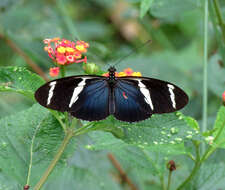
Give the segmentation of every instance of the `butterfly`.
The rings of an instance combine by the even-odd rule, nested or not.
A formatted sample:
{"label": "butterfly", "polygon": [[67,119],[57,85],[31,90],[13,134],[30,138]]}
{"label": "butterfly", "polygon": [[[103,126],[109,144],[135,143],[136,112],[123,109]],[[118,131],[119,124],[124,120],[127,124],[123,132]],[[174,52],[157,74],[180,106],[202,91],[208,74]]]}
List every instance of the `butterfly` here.
{"label": "butterfly", "polygon": [[158,114],[174,112],[183,108],[188,102],[188,97],[185,92],[174,84],[153,78],[128,76],[122,77],[115,77],[115,67],[109,67],[109,77],[102,76],[88,75],[72,76],[58,79],[48,82],[35,91],[35,98],[38,102],[40,104],[45,107],[62,112],[68,112],[73,116],[79,119],[93,121],[103,120],[110,115],[112,115],[118,120],[129,122],[136,122],[147,119],[153,114]]}

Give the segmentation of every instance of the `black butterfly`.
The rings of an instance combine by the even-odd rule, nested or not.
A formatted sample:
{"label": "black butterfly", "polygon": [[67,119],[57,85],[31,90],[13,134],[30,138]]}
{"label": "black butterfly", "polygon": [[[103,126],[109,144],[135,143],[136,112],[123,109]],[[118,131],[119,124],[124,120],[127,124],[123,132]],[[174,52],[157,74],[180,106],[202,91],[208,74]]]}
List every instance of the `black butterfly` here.
{"label": "black butterfly", "polygon": [[149,118],[153,114],[157,113],[158,114],[173,112],[183,108],[188,102],[188,97],[185,92],[175,85],[168,82],[146,77],[116,77],[115,74],[116,69],[113,67],[109,67],[109,77],[89,75],[74,76],[67,77],[51,81],[40,87],[35,93],[35,98],[42,106],[63,112],[68,112],[73,116],[80,119],[91,121],[101,120],[110,115],[114,115],[115,118],[122,121],[135,122]]}

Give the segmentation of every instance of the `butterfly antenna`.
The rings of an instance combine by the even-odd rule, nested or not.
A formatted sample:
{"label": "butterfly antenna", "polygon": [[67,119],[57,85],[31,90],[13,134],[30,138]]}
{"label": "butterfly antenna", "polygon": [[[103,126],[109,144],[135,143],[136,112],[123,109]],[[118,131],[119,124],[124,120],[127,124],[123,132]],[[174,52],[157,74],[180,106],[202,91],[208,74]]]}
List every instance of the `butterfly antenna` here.
{"label": "butterfly antenna", "polygon": [[148,44],[149,44],[153,41],[151,40],[146,41],[144,44],[143,44],[140,46],[131,50],[128,54],[116,61],[116,63],[112,66],[115,66],[125,59],[131,55],[137,50],[142,48]]}

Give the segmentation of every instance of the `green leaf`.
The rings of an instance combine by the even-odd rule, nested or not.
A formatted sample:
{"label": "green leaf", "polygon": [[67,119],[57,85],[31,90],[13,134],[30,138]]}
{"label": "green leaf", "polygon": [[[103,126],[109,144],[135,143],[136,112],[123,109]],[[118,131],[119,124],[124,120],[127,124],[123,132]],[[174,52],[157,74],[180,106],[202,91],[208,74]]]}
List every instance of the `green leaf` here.
{"label": "green leaf", "polygon": [[214,130],[215,130],[213,134],[214,138],[215,138],[213,142],[213,145],[217,147],[224,148],[225,148],[225,107],[223,106],[222,105],[218,112],[216,120],[214,126]]}
{"label": "green leaf", "polygon": [[[131,124],[114,120],[114,128],[118,127],[124,131],[124,135],[120,136],[120,138],[112,134],[99,131],[93,131],[88,134],[92,137],[92,141],[85,145],[86,148],[92,150],[107,150],[113,153],[125,169],[128,170],[130,175],[134,175],[137,180],[137,172],[139,177],[138,185],[141,189],[145,189],[147,181],[156,175],[160,177],[167,171],[166,166],[167,162],[172,159],[174,160],[174,156],[179,155],[190,154],[191,150],[185,147],[183,143],[191,139],[199,139],[199,131],[189,125],[196,124],[193,119],[187,118],[178,112],[177,113],[157,115],[153,115],[150,119],[140,122]],[[109,120],[105,120],[98,123],[99,127],[108,126]],[[155,184],[158,184],[157,180],[153,180]],[[188,120],[190,124],[186,124]]]}
{"label": "green leaf", "polygon": [[186,116],[185,118],[184,118],[188,125],[194,129],[195,130],[200,131],[200,128],[198,123],[194,118]]}
{"label": "green leaf", "polygon": [[33,99],[34,98],[33,95],[35,91],[38,88],[44,83],[44,80],[37,75],[31,72],[25,68],[21,67],[0,67],[0,91],[6,91],[19,93],[24,95],[28,97]]}
{"label": "green leaf", "polygon": [[[48,111],[40,106],[36,105],[28,110],[11,116],[0,120],[0,127],[1,125],[0,132],[0,160],[1,176],[4,176],[11,180],[7,181],[1,183],[4,185],[9,185],[6,187],[13,189],[13,187],[18,187],[22,188],[22,186],[26,183],[26,179],[28,168],[30,156],[30,145],[32,137],[37,126],[44,124],[46,119],[48,115]],[[48,154],[44,147],[48,146],[47,140],[38,145],[36,143],[35,148],[34,159],[34,163],[38,164],[42,160],[46,158],[45,154]],[[39,179],[38,172],[40,176],[40,170],[39,173],[36,169],[37,174],[34,173]],[[38,169],[44,169],[40,164]],[[52,141],[50,135],[48,142]]]}
{"label": "green leaf", "polygon": [[122,139],[127,143],[145,146],[151,145],[166,144],[178,144],[190,139],[197,138],[198,138],[198,133],[200,132],[189,127],[186,123],[184,119],[185,117],[181,114],[178,111],[177,113],[157,115],[157,114],[152,116],[151,118],[142,122],[139,122],[131,125],[126,123],[120,125],[124,130],[124,136]]}
{"label": "green leaf", "polygon": [[152,4],[154,1],[155,0],[142,0],[140,6],[140,18],[143,18],[144,16],[150,8]]}
{"label": "green leaf", "polygon": [[157,187],[161,186],[154,176],[162,176],[167,171],[166,166],[169,160],[174,159],[174,155],[178,155],[187,154],[183,143],[177,144],[172,144],[156,145],[141,147],[135,145],[131,145],[126,143],[109,133],[105,133],[101,131],[94,131],[89,133],[89,136],[93,139],[90,141],[84,147],[90,150],[98,150],[96,151],[105,150],[110,151],[119,162],[123,168],[129,175],[129,176],[133,176],[134,180],[138,185],[139,189],[148,189],[150,184],[146,183],[148,181],[153,183],[156,189],[162,189]]}
{"label": "green leaf", "polygon": [[193,182],[195,189],[206,190],[218,189],[223,189],[225,186],[225,164],[224,159],[220,159],[225,157],[224,150],[218,150],[206,161],[203,163]]}
{"label": "green leaf", "polygon": [[[112,118],[111,117],[105,120],[97,122],[93,124],[92,130],[98,130],[98,129],[107,131],[112,133],[116,137],[128,144],[132,144],[141,148],[151,147],[155,145],[167,145],[182,144],[186,141],[191,139],[196,140],[200,140],[201,138],[199,134],[199,129],[195,125],[195,128],[189,127],[190,123],[196,125],[196,122],[195,122],[189,118],[189,124],[187,124],[188,119],[180,113],[178,111],[177,113],[157,115],[153,115],[150,119],[140,122],[131,124],[129,123],[119,121]],[[110,142],[108,137],[99,137],[96,139],[100,140],[103,138],[102,142],[108,142],[117,144],[118,142]],[[185,153],[184,146],[183,149],[180,149],[181,153]],[[164,146],[161,146],[163,150]],[[121,144],[120,140],[119,144]],[[111,146],[113,145],[109,144]]]}
{"label": "green leaf", "polygon": [[[33,147],[33,161],[30,179],[30,186],[33,187],[40,179],[50,162],[53,158],[64,137],[63,131],[60,125],[54,117],[44,108],[37,104],[29,109],[11,116],[4,118],[0,120],[0,184],[0,189],[6,189],[21,190],[26,183],[26,181],[30,159],[31,141],[35,134],[35,137]],[[114,168],[108,161],[104,152],[95,152],[83,149],[83,145],[90,141],[87,136],[78,136],[80,137],[73,138],[68,145],[61,159],[57,164],[55,169],[48,179],[42,189],[54,190],[55,189],[75,189],[79,190],[86,189],[98,190],[111,189],[120,190],[119,184],[114,181],[111,176],[110,171]]]}

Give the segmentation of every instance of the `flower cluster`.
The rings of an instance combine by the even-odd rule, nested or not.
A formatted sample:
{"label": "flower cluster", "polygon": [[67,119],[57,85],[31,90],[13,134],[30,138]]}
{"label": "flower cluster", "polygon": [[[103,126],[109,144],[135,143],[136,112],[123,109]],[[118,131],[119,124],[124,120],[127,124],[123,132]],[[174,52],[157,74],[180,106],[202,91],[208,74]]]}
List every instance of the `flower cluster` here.
{"label": "flower cluster", "polygon": [[[135,72],[130,68],[126,68],[128,69],[124,69],[124,71],[117,73],[119,72],[115,72],[115,76],[118,77],[130,76],[141,77],[142,76],[140,72]],[[106,74],[105,72],[102,76],[108,77],[109,75],[108,71]]]}
{"label": "flower cluster", "polygon": [[[75,63],[85,62],[86,64],[87,60],[86,55],[82,60],[82,55],[87,52],[87,48],[89,47],[89,44],[83,41],[78,41],[74,42],[64,39],[56,38],[52,38],[54,39],[45,39],[43,43],[47,45],[44,48],[45,51],[48,52],[49,57],[57,64],[55,65],[67,65]],[[57,67],[50,69],[50,75],[53,76],[57,76],[59,72],[59,68]]]}

